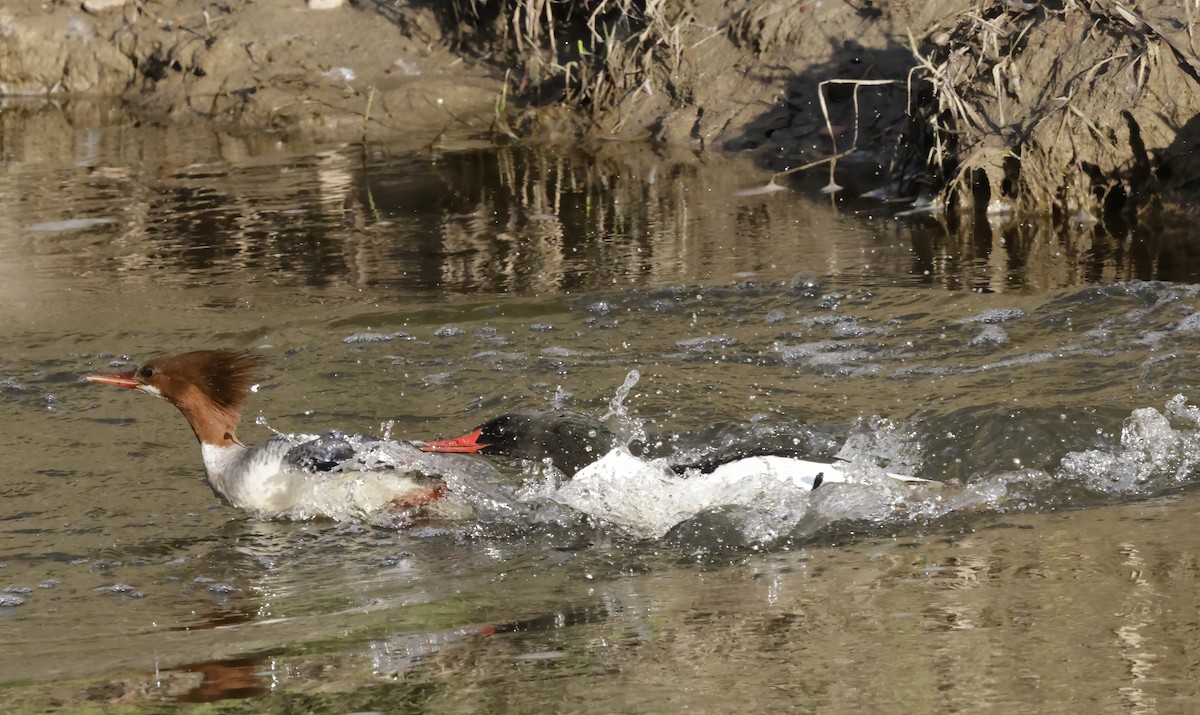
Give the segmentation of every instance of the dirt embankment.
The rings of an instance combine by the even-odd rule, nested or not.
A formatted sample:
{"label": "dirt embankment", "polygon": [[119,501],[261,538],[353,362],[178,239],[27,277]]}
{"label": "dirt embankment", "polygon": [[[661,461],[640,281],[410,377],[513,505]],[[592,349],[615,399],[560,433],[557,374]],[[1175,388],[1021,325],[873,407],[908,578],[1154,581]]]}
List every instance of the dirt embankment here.
{"label": "dirt embankment", "polygon": [[478,62],[468,62],[450,49],[436,16],[430,11],[383,3],[388,12],[369,7],[310,11],[302,0],[185,0],[129,2],[107,11],[87,12],[77,3],[55,4],[34,0],[13,0],[0,7],[0,94],[58,98],[65,102],[78,95],[122,96],[147,118],[173,122],[202,121],[224,130],[277,132],[281,137],[336,141],[367,138],[427,141],[441,132],[461,133],[489,129],[503,86],[502,75]]}
{"label": "dirt embankment", "polygon": [[202,121],[227,129],[276,132],[282,137],[412,143],[576,139],[650,141],[665,147],[752,153],[767,169],[782,170],[813,163],[817,172],[853,147],[864,150],[841,161],[876,159],[889,177],[891,197],[920,196],[955,210],[1033,211],[1082,220],[1114,212],[1134,214],[1200,182],[1200,162],[1192,153],[1200,125],[1200,60],[1193,31],[1200,12],[1188,3],[1140,3],[1135,9],[1115,0],[1059,0],[1055,2],[940,0],[694,0],[688,3],[606,0],[559,4],[543,0],[364,1],[331,10],[311,10],[301,0],[127,1],[109,10],[87,10],[75,3],[11,0],[0,8],[0,93],[69,99],[72,95],[121,95],[148,116],[168,121]]}

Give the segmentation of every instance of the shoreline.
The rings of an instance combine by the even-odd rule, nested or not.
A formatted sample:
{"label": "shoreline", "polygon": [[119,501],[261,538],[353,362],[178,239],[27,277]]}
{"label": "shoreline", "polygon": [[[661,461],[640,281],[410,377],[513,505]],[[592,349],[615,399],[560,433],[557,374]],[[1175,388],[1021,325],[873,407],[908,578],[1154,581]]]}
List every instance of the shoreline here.
{"label": "shoreline", "polygon": [[839,157],[875,162],[893,201],[922,199],[951,214],[1036,214],[1084,224],[1108,217],[1142,218],[1173,202],[1195,200],[1185,191],[1200,181],[1200,161],[1191,156],[1200,132],[1200,92],[1180,90],[1200,83],[1200,58],[1186,32],[1189,11],[1162,6],[1134,12],[1114,4],[1029,6],[1020,3],[898,0],[881,7],[834,2],[768,2],[697,0],[683,9],[650,11],[627,0],[592,0],[589,14],[551,18],[549,7],[534,0],[455,2],[439,7],[371,0],[320,11],[300,2],[113,1],[105,10],[16,0],[0,10],[7,45],[0,53],[0,95],[70,100],[74,97],[119,97],[141,117],[164,124],[197,122],[231,133],[265,134],[286,141],[379,143],[442,148],[520,142],[593,146],[615,142],[646,143],[665,150],[746,155],[766,171],[824,170]]}

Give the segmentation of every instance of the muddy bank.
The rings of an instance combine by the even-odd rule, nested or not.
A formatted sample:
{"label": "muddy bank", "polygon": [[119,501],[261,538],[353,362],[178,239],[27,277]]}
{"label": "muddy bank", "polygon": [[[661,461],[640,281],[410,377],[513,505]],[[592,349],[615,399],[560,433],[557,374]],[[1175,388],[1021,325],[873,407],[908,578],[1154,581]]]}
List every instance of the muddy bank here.
{"label": "muddy bank", "polygon": [[105,12],[87,12],[78,5],[49,5],[38,0],[16,0],[0,8],[0,95],[52,98],[69,105],[75,96],[120,96],[151,121],[208,123],[221,130],[270,133],[286,140],[342,141],[368,139],[428,143],[443,133],[463,137],[488,129],[495,115],[495,101],[502,93],[502,75],[451,52],[432,12],[389,7],[387,15],[372,8],[344,7],[327,11],[309,10],[303,2],[257,2],[245,0],[217,3],[193,0],[165,3],[135,1]]}
{"label": "muddy bank", "polygon": [[1083,223],[1107,214],[1138,215],[1200,181],[1200,163],[1192,156],[1200,111],[1200,61],[1190,32],[1197,11],[1154,2],[1133,10],[1113,1],[1041,3],[896,0],[887,3],[792,0],[723,2],[703,0],[666,7],[622,0],[597,0],[571,9],[537,0],[423,2],[361,2],[331,10],[311,10],[299,0],[284,2],[129,2],[107,11],[15,0],[0,10],[0,93],[67,100],[78,95],[121,96],[147,118],[165,122],[196,122],[288,140],[401,142],[415,147],[498,141],[644,141],[676,149],[747,153],[769,170],[827,171],[832,156],[857,167],[885,197],[900,202],[916,198],[953,210],[997,213],[1033,211]]}
{"label": "muddy bank", "polygon": [[940,184],[967,204],[975,202],[993,214],[1027,208],[1042,213],[1057,211],[1084,222],[1105,214],[1137,215],[1154,208],[1175,189],[1195,189],[1200,164],[1193,154],[1200,127],[1200,57],[1192,30],[1200,14],[1174,3],[1139,3],[1135,9],[1118,2],[1067,2],[1032,5],[1014,2],[985,2],[961,14],[949,29],[934,33],[918,54],[918,75],[927,82],[934,105],[921,114],[932,131]]}

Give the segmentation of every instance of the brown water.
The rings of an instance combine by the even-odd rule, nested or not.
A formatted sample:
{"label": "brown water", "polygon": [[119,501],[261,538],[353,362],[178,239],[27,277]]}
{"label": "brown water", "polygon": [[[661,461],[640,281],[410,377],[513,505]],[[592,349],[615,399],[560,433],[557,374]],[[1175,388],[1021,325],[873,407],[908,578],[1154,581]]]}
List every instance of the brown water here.
{"label": "brown water", "polygon": [[[778,710],[833,712],[1185,712],[1198,708],[1195,672],[1200,536],[1196,529],[1200,420],[1181,400],[1199,375],[1197,262],[1185,251],[1191,236],[1001,223],[949,229],[932,217],[898,218],[876,203],[831,200],[806,183],[767,195],[737,196],[765,179],[745,164],[658,156],[635,146],[600,158],[510,150],[391,155],[380,147],[303,148],[130,123],[117,114],[84,122],[8,110],[0,139],[1,321],[0,391],[8,417],[0,441],[9,464],[0,493],[0,702],[6,711],[125,706],[148,711],[224,699],[227,711],[608,712]],[[950,484],[943,492],[873,502],[866,487],[701,512],[655,539],[552,503],[541,475],[499,464],[523,511],[467,524],[426,523],[400,533],[332,523],[259,523],[215,502],[189,429],[168,404],[82,382],[84,373],[160,353],[215,346],[259,349],[268,365],[240,436],[257,443],[273,429],[380,431],[411,437],[451,436],[509,408],[562,405],[602,415],[633,368],[641,376],[616,413],[627,430],[640,422],[652,452],[691,458],[734,447],[797,443],[830,455],[849,437],[859,451]],[[652,501],[613,482],[607,498]]]}

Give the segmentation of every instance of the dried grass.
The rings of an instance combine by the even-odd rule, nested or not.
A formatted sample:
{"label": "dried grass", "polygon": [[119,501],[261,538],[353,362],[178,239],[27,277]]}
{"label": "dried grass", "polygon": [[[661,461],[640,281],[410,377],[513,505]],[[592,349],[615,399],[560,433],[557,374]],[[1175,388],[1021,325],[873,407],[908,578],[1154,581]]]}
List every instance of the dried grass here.
{"label": "dried grass", "polygon": [[[970,207],[986,194],[988,211],[1018,210],[1065,215],[1100,212],[1113,196],[1145,195],[1148,170],[1141,135],[1152,131],[1159,141],[1170,141],[1174,131],[1194,113],[1193,101],[1174,92],[1195,92],[1200,80],[1200,61],[1190,47],[1199,7],[1143,9],[1112,0],[1065,0],[1057,5],[993,0],[978,3],[924,46],[909,37],[910,48],[917,63],[909,83],[925,82],[936,102],[914,113],[914,122],[923,126],[931,138],[924,159],[938,180],[945,204]],[[1177,87],[1179,74],[1191,78],[1191,87]],[[1165,96],[1176,106],[1157,106]]]}
{"label": "dried grass", "polygon": [[523,76],[516,79],[520,87],[543,93],[543,99],[591,107],[595,114],[613,107],[630,93],[641,90],[651,92],[664,86],[684,65],[687,48],[685,36],[693,19],[684,6],[664,0],[586,0],[574,3],[551,0],[457,0],[456,9],[465,26],[476,30],[490,18],[498,46],[510,48],[506,61],[519,67]]}

